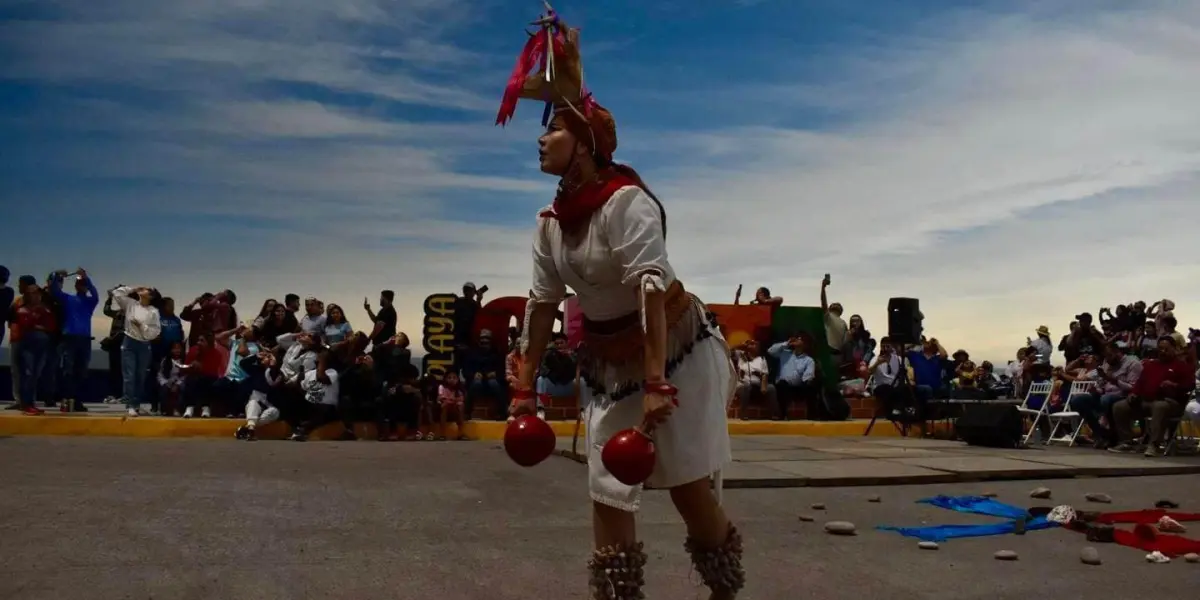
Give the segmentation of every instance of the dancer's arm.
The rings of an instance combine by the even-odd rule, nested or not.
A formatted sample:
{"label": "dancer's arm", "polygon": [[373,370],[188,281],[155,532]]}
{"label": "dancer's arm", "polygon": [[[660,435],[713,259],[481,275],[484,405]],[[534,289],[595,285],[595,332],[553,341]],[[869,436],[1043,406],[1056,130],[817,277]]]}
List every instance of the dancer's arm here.
{"label": "dancer's arm", "polygon": [[533,390],[536,375],[546,349],[550,341],[558,311],[558,306],[566,295],[566,287],[559,274],[551,252],[548,220],[544,217],[539,217],[538,231],[533,244],[533,284],[530,294],[530,300],[534,305],[529,314],[526,335],[529,344],[520,370],[519,383],[521,390]]}
{"label": "dancer's arm", "polygon": [[538,369],[541,364],[545,351],[550,342],[557,314],[557,305],[545,303],[536,303],[530,315],[528,327],[528,333],[529,347],[524,357],[524,361],[521,365],[519,375],[519,383],[520,389],[529,390],[533,388]]}

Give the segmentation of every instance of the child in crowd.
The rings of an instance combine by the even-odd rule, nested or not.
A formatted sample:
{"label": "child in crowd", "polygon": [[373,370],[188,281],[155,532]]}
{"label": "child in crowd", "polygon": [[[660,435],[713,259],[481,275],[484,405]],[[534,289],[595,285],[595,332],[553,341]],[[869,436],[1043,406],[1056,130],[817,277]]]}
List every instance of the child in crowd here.
{"label": "child in crowd", "polygon": [[438,397],[441,407],[441,434],[437,439],[445,441],[448,419],[452,414],[457,424],[458,440],[468,440],[464,432],[465,421],[464,394],[457,375],[453,373],[447,373],[444,377],[443,381],[438,390]]}
{"label": "child in crowd", "polygon": [[153,414],[172,415],[177,416],[181,414],[179,409],[184,380],[184,375],[179,368],[184,356],[182,341],[171,343],[167,356],[160,363],[157,374],[158,390],[157,398],[151,408]]}

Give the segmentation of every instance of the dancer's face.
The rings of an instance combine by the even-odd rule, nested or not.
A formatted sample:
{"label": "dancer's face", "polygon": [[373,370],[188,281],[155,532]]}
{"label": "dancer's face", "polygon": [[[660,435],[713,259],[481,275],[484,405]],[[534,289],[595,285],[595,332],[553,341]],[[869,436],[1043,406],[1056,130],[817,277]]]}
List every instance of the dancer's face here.
{"label": "dancer's face", "polygon": [[551,121],[546,131],[538,140],[540,167],[541,171],[550,175],[563,176],[570,167],[573,154],[587,154],[582,144],[578,143],[576,137],[564,128],[560,116]]}

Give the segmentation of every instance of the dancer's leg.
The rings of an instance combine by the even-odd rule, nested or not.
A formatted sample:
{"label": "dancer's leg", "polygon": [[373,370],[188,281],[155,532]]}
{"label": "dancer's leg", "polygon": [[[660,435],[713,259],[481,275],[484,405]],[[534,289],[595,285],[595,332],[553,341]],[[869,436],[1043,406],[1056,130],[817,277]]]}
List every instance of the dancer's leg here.
{"label": "dancer's leg", "polygon": [[710,600],[732,600],[745,584],[745,573],[741,564],[742,550],[742,538],[723,510],[710,487],[710,479],[704,478],[699,480],[670,489],[670,495],[677,510],[686,523],[688,536],[685,547],[691,557],[694,566],[704,583],[711,591]]}
{"label": "dancer's leg", "polygon": [[636,525],[634,513],[625,511],[597,502],[593,502],[593,519],[595,550],[589,563],[591,574],[589,585],[593,598],[597,600],[640,600],[646,598],[641,589],[644,585],[644,569],[647,559],[642,544],[636,541]]}

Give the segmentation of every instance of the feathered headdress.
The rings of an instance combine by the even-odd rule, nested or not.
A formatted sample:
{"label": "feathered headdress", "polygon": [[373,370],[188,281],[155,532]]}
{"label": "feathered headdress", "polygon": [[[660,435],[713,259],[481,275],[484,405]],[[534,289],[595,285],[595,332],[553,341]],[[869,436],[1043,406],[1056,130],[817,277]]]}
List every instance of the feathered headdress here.
{"label": "feathered headdress", "polygon": [[537,100],[545,103],[542,121],[545,126],[554,110],[570,110],[586,122],[595,103],[584,86],[579,44],[579,30],[570,27],[564,23],[547,1],[545,14],[531,24],[540,28],[536,32],[527,32],[529,38],[518,57],[506,87],[496,121],[496,125],[506,125],[513,117],[519,99]]}

